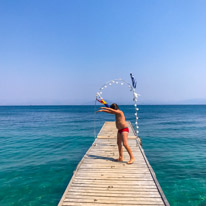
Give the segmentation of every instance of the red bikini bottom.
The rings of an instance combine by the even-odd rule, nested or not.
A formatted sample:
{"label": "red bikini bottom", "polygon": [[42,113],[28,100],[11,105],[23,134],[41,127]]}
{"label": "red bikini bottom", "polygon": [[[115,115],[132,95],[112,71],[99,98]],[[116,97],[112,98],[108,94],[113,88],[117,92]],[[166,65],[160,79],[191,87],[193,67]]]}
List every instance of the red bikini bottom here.
{"label": "red bikini bottom", "polygon": [[118,133],[122,134],[120,133],[124,132],[128,132],[129,134],[129,128],[127,127],[119,130],[118,129]]}

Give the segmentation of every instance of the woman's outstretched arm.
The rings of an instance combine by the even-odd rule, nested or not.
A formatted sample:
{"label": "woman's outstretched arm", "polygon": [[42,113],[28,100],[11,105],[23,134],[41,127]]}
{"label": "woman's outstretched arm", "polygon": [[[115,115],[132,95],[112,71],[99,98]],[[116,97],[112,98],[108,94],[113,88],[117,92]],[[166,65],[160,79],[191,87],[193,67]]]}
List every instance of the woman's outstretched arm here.
{"label": "woman's outstretched arm", "polygon": [[99,112],[104,112],[112,114],[116,114],[120,113],[120,110],[115,110],[111,108],[105,107],[101,107],[100,110],[96,111]]}

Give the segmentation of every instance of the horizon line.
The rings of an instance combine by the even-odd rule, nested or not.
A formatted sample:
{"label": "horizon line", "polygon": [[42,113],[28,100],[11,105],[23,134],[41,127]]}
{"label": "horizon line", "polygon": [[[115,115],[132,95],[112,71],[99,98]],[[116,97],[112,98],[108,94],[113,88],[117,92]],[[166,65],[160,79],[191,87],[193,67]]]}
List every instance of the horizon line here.
{"label": "horizon line", "polygon": [[[7,106],[96,106],[94,105],[96,104],[9,104],[7,105],[0,105],[0,107]],[[147,106],[172,106],[172,105],[180,106],[191,105],[189,106],[201,105],[206,106],[206,103],[195,103],[191,104],[191,103],[173,104],[172,103],[170,104],[138,104],[136,105]],[[133,104],[119,104],[117,105],[126,106],[133,106]],[[101,105],[96,105],[97,106],[103,106]]]}

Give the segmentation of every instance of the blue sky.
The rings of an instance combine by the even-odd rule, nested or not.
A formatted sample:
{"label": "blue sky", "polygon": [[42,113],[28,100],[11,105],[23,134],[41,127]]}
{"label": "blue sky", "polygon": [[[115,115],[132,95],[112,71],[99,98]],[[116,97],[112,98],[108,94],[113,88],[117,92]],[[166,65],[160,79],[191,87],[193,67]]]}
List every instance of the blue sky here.
{"label": "blue sky", "polygon": [[[206,101],[206,57],[206,1],[196,0],[174,0],[170,1],[160,0],[148,0],[144,1],[136,0],[125,1],[119,0],[62,0],[58,1],[46,0],[35,0],[28,1],[24,0],[14,1],[0,0],[0,101],[0,105],[49,104],[93,104],[96,93],[100,86],[110,79],[121,78],[130,82],[129,72],[133,72],[137,82],[137,92],[141,94],[140,103],[156,104],[161,103],[188,103],[189,100],[199,102]],[[121,103],[131,103],[131,97],[128,91],[116,87],[104,92],[103,97],[111,102],[116,98]]]}

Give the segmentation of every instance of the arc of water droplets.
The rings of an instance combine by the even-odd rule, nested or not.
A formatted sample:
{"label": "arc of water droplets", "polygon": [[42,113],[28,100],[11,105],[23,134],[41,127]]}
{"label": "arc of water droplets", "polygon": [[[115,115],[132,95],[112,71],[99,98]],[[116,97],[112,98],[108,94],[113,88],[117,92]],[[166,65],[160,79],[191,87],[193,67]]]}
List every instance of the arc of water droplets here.
{"label": "arc of water droplets", "polygon": [[138,121],[138,114],[139,108],[137,106],[137,102],[139,94],[137,94],[134,88],[127,82],[121,79],[114,79],[116,80],[112,80],[107,82],[101,87],[100,87],[99,91],[98,91],[96,96],[98,96],[98,94],[102,95],[104,88],[105,90],[108,86],[112,86],[114,84],[120,84],[121,86],[126,85],[127,85],[131,92],[132,91],[133,93],[133,98],[135,110],[135,113],[134,114],[136,119],[135,124],[135,130],[137,137],[139,132],[138,128],[139,130]]}

